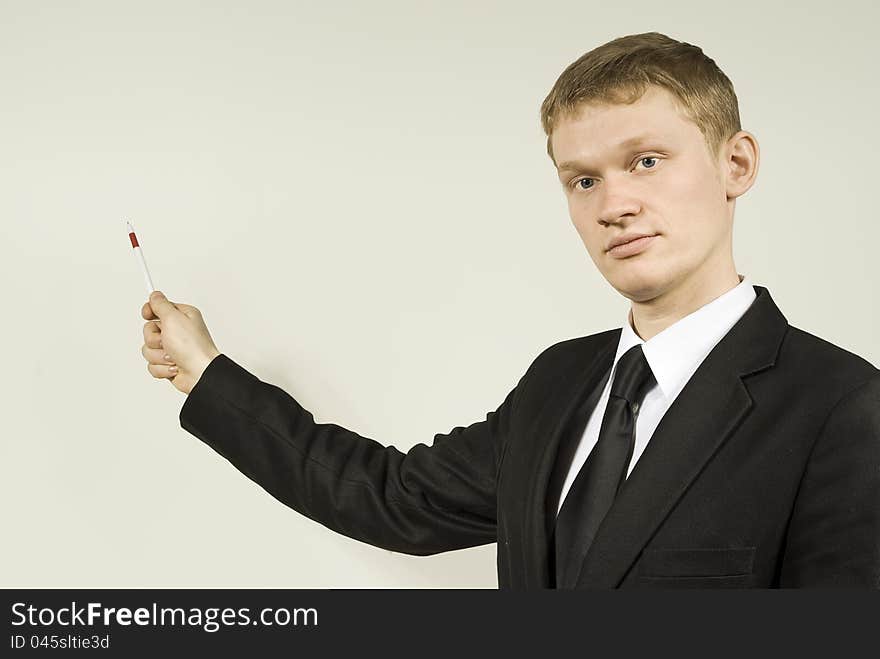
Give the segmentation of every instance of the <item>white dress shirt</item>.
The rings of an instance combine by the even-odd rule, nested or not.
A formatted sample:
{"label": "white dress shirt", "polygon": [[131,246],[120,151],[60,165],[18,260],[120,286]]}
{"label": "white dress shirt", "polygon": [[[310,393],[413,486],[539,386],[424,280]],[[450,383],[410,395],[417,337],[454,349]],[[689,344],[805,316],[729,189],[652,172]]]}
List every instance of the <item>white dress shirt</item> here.
{"label": "white dress shirt", "polygon": [[627,477],[647,445],[661,419],[693,374],[715,346],[737,322],[756,298],[756,292],[748,279],[740,276],[740,284],[671,325],[647,341],[640,338],[630,324],[630,312],[622,329],[612,369],[601,396],[588,421],[561,491],[557,514],[573,482],[597,441],[618,360],[631,347],[640,344],[657,383],[645,396],[636,417],[634,450],[627,472]]}

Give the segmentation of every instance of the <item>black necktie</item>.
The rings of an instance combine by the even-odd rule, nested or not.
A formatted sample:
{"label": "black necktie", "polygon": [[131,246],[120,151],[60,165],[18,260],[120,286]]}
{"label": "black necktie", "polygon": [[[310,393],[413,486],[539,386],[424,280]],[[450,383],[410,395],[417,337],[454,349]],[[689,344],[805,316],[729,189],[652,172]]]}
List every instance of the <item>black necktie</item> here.
{"label": "black necktie", "polygon": [[[557,517],[555,529],[556,588],[573,588],[576,583],[582,563],[600,525],[609,510],[620,487],[624,481],[633,452],[635,421],[639,406],[647,392],[656,382],[640,344],[629,349],[618,361],[611,386],[610,396],[602,421],[598,439],[567,494]],[[583,432],[583,428],[574,428],[576,432]]]}

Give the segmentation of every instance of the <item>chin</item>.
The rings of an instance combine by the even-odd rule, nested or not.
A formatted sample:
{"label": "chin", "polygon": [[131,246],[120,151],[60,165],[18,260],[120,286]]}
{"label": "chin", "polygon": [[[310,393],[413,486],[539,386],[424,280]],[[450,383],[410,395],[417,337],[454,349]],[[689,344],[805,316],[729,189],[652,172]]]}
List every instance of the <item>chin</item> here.
{"label": "chin", "polygon": [[622,295],[632,301],[642,303],[658,297],[668,288],[668,282],[666,278],[650,272],[640,272],[633,269],[635,271],[624,273],[613,273],[606,276],[606,280]]}
{"label": "chin", "polygon": [[655,288],[642,288],[637,290],[623,289],[617,289],[622,295],[631,301],[641,303],[647,302],[659,296],[663,292],[659,289]]}

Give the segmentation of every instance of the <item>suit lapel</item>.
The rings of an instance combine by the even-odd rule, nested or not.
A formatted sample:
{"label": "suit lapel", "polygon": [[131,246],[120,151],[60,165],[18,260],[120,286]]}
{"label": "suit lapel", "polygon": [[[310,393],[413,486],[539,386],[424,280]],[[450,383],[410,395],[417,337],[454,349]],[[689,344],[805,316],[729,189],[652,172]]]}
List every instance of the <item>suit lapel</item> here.
{"label": "suit lapel", "polygon": [[[708,355],[660,421],[645,450],[622,487],[615,502],[601,526],[585,558],[577,584],[577,588],[612,588],[618,585],[661,523],[705,465],[736,430],[751,408],[752,401],[741,378],[773,365],[788,323],[772,300],[766,288],[756,286],[757,298],[741,319]],[[574,406],[570,400],[566,408],[569,414]]]}
{"label": "suit lapel", "polygon": [[619,330],[605,333],[600,343],[579,340],[572,343],[568,353],[560,363],[555,361],[548,367],[558,372],[552,384],[543,394],[546,398],[546,403],[531,426],[533,435],[542,440],[535,445],[533,469],[528,469],[532,477],[528,483],[528,504],[524,532],[530,541],[527,545],[529,553],[525,563],[538,571],[528,576],[530,587],[551,588],[553,583],[553,556],[551,538],[562,481],[554,471],[559,453],[567,453],[567,442],[563,442],[573,417],[586,396],[594,389],[611,366],[620,334]]}
{"label": "suit lapel", "polygon": [[576,587],[614,588],[620,581],[657,528],[706,463],[738,426],[751,407],[751,401],[740,378],[707,364],[691,380],[664,416],[602,523],[583,563]]}

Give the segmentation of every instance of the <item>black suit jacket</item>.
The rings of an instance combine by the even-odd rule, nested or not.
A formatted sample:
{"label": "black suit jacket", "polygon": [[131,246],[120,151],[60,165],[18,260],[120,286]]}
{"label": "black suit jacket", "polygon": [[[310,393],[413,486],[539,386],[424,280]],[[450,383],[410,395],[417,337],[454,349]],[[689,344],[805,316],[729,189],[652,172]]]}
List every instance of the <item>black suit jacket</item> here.
{"label": "black suit jacket", "polygon": [[[581,568],[578,588],[651,587],[738,587],[857,586],[880,587],[880,373],[870,362],[789,325],[765,288],[756,286],[757,299],[702,363],[662,419],[603,522]],[[498,541],[498,582],[501,589],[553,588],[553,528],[562,478],[551,478],[557,459],[570,461],[570,452],[560,448],[562,438],[583,430],[569,427],[585,397],[611,369],[620,329],[559,342],[540,353],[499,407],[480,422],[435,435],[433,445],[418,444],[405,453],[331,423],[320,423],[284,390],[258,379],[222,353],[211,362],[181,408],[180,425],[228,459],[235,467],[283,503],[334,531],[373,545],[408,554],[425,555]]]}

